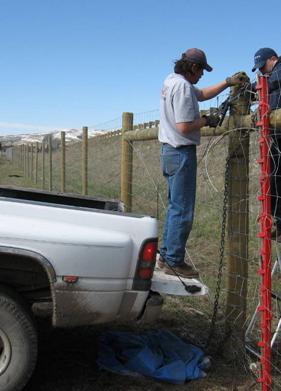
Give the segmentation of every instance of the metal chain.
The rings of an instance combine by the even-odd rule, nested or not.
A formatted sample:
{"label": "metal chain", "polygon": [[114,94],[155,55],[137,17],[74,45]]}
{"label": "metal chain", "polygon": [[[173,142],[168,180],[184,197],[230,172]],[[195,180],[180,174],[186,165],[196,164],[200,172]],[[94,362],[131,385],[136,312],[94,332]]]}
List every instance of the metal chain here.
{"label": "metal chain", "polygon": [[[215,326],[216,322],[219,303],[219,299],[221,290],[222,272],[224,256],[225,245],[226,221],[228,205],[229,188],[230,168],[230,161],[239,148],[240,144],[238,144],[234,151],[226,158],[225,175],[224,191],[223,208],[222,216],[221,237],[220,248],[219,252],[220,258],[218,271],[217,284],[214,303],[213,313],[210,328],[209,335],[205,346],[208,348],[209,347],[214,334]],[[223,343],[230,335],[232,330],[228,330],[223,340]],[[222,342],[219,344],[222,345]]]}
{"label": "metal chain", "polygon": [[219,254],[219,264],[216,290],[214,304],[213,313],[210,328],[209,335],[206,344],[207,349],[210,344],[214,334],[215,326],[216,322],[219,303],[219,299],[221,290],[222,272],[224,256],[225,244],[226,222],[228,202],[229,188],[229,172],[230,162],[231,156],[228,156],[226,160],[225,173],[224,193],[223,206],[222,218],[221,233],[221,238]]}

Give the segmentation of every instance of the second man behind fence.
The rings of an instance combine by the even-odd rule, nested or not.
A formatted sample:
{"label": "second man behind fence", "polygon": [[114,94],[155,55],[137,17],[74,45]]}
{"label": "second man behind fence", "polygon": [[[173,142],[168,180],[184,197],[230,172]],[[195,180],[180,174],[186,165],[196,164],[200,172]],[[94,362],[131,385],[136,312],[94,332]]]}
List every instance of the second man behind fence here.
{"label": "second man behind fence", "polygon": [[174,71],[165,80],[161,91],[159,140],[162,144],[161,149],[161,167],[168,186],[168,203],[158,265],[166,274],[176,274],[188,278],[197,277],[198,273],[185,257],[185,248],[192,226],[194,214],[196,187],[196,176],[197,168],[196,147],[200,142],[200,129],[205,126],[217,127],[220,117],[216,114],[200,117],[198,101],[204,101],[214,97],[230,86],[247,82],[249,77],[243,72],[239,72],[212,86],[201,89],[194,87],[203,75],[204,71],[212,72],[212,67],[208,65],[205,53],[201,49],[191,48],[182,54],[181,58],[175,62]]}
{"label": "second man behind fence", "polygon": [[[281,129],[271,127],[270,131],[271,135],[270,152],[270,163],[271,169],[270,182],[271,204],[271,213],[274,219],[275,224],[275,228],[272,233],[272,239],[275,239],[279,242],[281,242],[281,152]],[[271,48],[260,48],[255,54],[254,59],[254,66],[252,69],[253,72],[257,70],[263,75],[268,75],[269,103],[271,111],[281,108],[281,57]],[[251,87],[252,91],[256,91],[256,83],[253,83]]]}

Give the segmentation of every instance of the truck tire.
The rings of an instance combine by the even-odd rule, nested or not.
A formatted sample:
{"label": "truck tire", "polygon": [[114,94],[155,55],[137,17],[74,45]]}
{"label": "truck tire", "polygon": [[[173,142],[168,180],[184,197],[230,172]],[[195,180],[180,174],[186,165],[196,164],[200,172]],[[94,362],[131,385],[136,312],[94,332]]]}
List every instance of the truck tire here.
{"label": "truck tire", "polygon": [[35,366],[37,358],[37,334],[35,326],[27,307],[22,301],[21,297],[15,292],[11,291],[7,288],[0,286],[0,391],[21,391],[30,378]]}

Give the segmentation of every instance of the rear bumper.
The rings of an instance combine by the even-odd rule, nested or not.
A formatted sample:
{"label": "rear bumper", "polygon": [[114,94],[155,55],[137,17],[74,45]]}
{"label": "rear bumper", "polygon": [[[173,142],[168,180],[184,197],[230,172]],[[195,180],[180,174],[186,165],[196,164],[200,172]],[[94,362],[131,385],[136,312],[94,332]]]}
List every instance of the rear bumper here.
{"label": "rear bumper", "polygon": [[117,321],[126,322],[134,321],[143,317],[147,321],[150,319],[155,319],[161,310],[163,301],[160,295],[156,299],[156,295],[148,291],[119,291],[109,292],[87,291],[72,291],[67,290],[56,290],[54,310],[53,313],[53,325],[57,327],[72,327],[105,323]]}

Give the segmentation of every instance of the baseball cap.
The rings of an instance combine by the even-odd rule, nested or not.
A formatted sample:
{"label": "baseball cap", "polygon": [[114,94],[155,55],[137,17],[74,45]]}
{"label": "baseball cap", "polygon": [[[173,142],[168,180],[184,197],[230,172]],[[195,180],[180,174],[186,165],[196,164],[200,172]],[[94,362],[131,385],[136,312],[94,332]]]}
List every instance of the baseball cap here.
{"label": "baseball cap", "polygon": [[255,53],[254,60],[254,67],[252,68],[252,72],[253,72],[257,69],[262,68],[265,64],[267,60],[273,56],[279,57],[278,56],[277,54],[273,49],[269,48],[261,48]]}
{"label": "baseball cap", "polygon": [[193,63],[201,65],[201,66],[209,72],[210,72],[214,69],[209,65],[208,66],[207,59],[205,54],[202,50],[195,48],[190,48],[192,49],[188,49],[185,53],[183,53],[184,58],[188,60]]}

